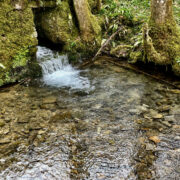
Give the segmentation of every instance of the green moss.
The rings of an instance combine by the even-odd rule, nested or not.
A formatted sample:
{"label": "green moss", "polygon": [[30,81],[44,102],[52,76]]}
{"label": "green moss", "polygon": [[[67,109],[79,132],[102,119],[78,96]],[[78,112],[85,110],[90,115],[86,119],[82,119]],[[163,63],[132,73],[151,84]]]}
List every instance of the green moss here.
{"label": "green moss", "polygon": [[[165,65],[172,64],[173,62],[180,53],[180,32],[178,28],[173,20],[167,20],[167,22],[166,23],[162,25],[158,25],[156,24],[151,20],[149,23],[149,27],[147,27],[146,28],[145,32],[144,37],[146,37],[146,39],[144,39],[145,55],[147,56],[147,60],[150,61],[152,61],[158,64]],[[149,31],[148,35],[148,38],[147,36],[147,32]],[[148,30],[147,28],[149,28],[149,30]]]}
{"label": "green moss", "polygon": [[131,50],[132,50],[132,46],[130,45],[118,45],[117,47],[113,48],[110,52],[110,54],[116,57],[121,58],[128,58]]}
{"label": "green moss", "polygon": [[72,39],[78,35],[78,31],[74,23],[74,20],[72,15],[70,9],[69,3],[66,1],[62,1],[60,5],[55,8],[50,9],[46,9],[43,11],[37,11],[36,16],[36,21],[37,27],[39,34],[43,39],[44,37],[48,39],[54,43],[60,43],[65,44],[67,41]]}
{"label": "green moss", "polygon": [[135,63],[139,60],[142,60],[143,58],[143,56],[142,51],[134,51],[136,52],[131,52],[130,55],[130,63]]}
{"label": "green moss", "polygon": [[69,40],[66,44],[63,49],[64,52],[68,53],[70,61],[77,61],[81,58],[86,58],[86,59],[91,57],[97,52],[97,48],[98,46],[99,45],[95,44],[88,43],[84,41],[79,37],[80,38],[78,38],[74,40]]}
{"label": "green moss", "polygon": [[14,56],[12,67],[14,68],[24,66],[26,65],[29,58],[29,49],[28,48],[24,48],[20,50],[17,55]]}
{"label": "green moss", "polygon": [[[22,6],[20,10],[15,9],[15,3],[17,2],[8,0],[6,1],[1,1],[0,4],[0,48],[0,63],[7,68],[4,69],[0,68],[0,73],[1,85],[7,83],[15,81],[14,74],[16,68],[22,66],[20,67],[25,66],[27,61],[30,57],[32,55],[31,50],[32,52],[33,47],[37,45],[36,33],[34,24],[33,19],[33,14],[31,9],[27,7],[27,1],[19,2],[23,5]],[[21,70],[17,72],[20,74]],[[26,47],[26,50],[23,48]]]}

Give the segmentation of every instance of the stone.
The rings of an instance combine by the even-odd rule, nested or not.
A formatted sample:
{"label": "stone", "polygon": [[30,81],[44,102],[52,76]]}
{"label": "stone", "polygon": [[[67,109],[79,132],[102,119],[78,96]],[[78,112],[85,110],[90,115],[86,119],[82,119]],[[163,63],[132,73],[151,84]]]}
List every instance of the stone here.
{"label": "stone", "polygon": [[60,6],[54,7],[56,8],[51,8],[46,11],[46,10],[35,13],[35,21],[37,28],[38,33],[39,31],[39,35],[41,38],[45,38],[52,42],[56,44],[65,44],[69,41],[73,39],[76,39],[78,35],[78,31],[74,23],[69,4],[67,1],[62,1]]}
{"label": "stone", "polygon": [[166,126],[168,127],[172,127],[172,125],[167,121],[162,121],[161,123]]}
{"label": "stone", "polygon": [[166,116],[165,115],[164,120],[170,122],[174,122],[175,120],[175,119],[174,115],[169,115],[171,116]]}
{"label": "stone", "polygon": [[146,146],[146,150],[149,150],[154,151],[155,150],[155,146],[153,144],[147,143]]}
{"label": "stone", "polygon": [[131,114],[138,114],[136,115],[140,114],[140,111],[137,109],[130,109],[129,112]]}
{"label": "stone", "polygon": [[56,97],[52,96],[50,96],[43,99],[43,104],[52,104],[56,102]]}
{"label": "stone", "polygon": [[170,110],[170,106],[166,105],[163,105],[158,108],[160,112],[165,112]]}
{"label": "stone", "polygon": [[2,136],[8,134],[10,130],[9,126],[4,126],[0,128],[0,136]]}
{"label": "stone", "polygon": [[180,90],[178,89],[173,89],[171,90],[170,91],[170,92],[176,94],[180,94]]}
{"label": "stone", "polygon": [[159,144],[160,140],[158,136],[152,136],[148,138],[150,139],[148,140],[150,140],[157,144],[158,142]]}
{"label": "stone", "polygon": [[3,127],[5,124],[4,120],[0,119],[0,127]]}
{"label": "stone", "polygon": [[150,109],[149,113],[150,117],[152,117],[154,119],[159,119],[163,118],[163,115],[158,113],[158,112],[152,109]]}
{"label": "stone", "polygon": [[11,142],[10,138],[4,138],[0,139],[0,144],[7,144]]}

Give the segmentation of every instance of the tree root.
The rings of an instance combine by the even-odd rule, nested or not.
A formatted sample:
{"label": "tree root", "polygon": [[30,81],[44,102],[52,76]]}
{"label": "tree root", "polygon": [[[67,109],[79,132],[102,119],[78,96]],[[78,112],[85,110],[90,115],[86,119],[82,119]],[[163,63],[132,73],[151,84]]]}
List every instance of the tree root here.
{"label": "tree root", "polygon": [[158,64],[167,64],[165,63],[170,61],[169,60],[166,56],[162,55],[162,53],[157,52],[157,51],[154,46],[153,43],[152,39],[149,34],[149,30],[150,30],[147,23],[145,23],[143,30],[143,38],[144,54],[144,58],[148,60],[149,61],[151,61]]}

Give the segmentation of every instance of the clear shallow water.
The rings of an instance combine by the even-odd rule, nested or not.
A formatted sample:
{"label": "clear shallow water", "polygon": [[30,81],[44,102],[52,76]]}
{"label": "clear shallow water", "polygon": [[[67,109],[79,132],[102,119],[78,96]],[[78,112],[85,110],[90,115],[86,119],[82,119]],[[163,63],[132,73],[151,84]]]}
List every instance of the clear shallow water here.
{"label": "clear shallow water", "polygon": [[89,89],[90,87],[90,83],[87,77],[84,77],[80,74],[82,71],[76,69],[70,65],[68,59],[67,55],[60,55],[56,52],[54,52],[51,50],[45,47],[40,47],[39,45],[37,53],[37,60],[39,61],[41,68],[42,66],[43,75],[42,82],[46,85],[54,87],[58,87],[58,88],[62,87],[66,87],[72,89]]}
{"label": "clear shallow water", "polygon": [[[103,58],[82,74],[87,78],[94,90],[89,90],[90,93],[80,90],[70,91],[66,88],[53,88],[49,86],[43,86],[35,85],[27,87],[21,86],[16,86],[0,90],[0,126],[0,179],[21,180],[61,180],[79,179],[108,180],[161,179],[178,179],[180,172],[179,168],[180,146],[180,124],[179,120],[180,108],[180,93],[172,88],[141,75],[120,68],[109,63]],[[156,143],[151,140],[154,136],[159,139]]]}

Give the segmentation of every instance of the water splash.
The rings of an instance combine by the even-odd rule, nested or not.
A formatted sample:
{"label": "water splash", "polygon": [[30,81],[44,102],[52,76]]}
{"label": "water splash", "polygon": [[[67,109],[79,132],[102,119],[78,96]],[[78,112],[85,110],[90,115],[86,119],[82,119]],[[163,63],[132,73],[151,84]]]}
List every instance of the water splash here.
{"label": "water splash", "polygon": [[82,71],[76,69],[70,64],[69,63],[68,56],[66,55],[59,55],[58,53],[51,50],[45,47],[40,47],[39,45],[37,53],[37,59],[39,63],[42,68],[43,73],[43,77],[42,80],[45,85],[53,86],[54,87],[68,87],[71,89],[89,89],[90,87],[90,82],[89,82],[88,78],[81,76],[80,74]]}

